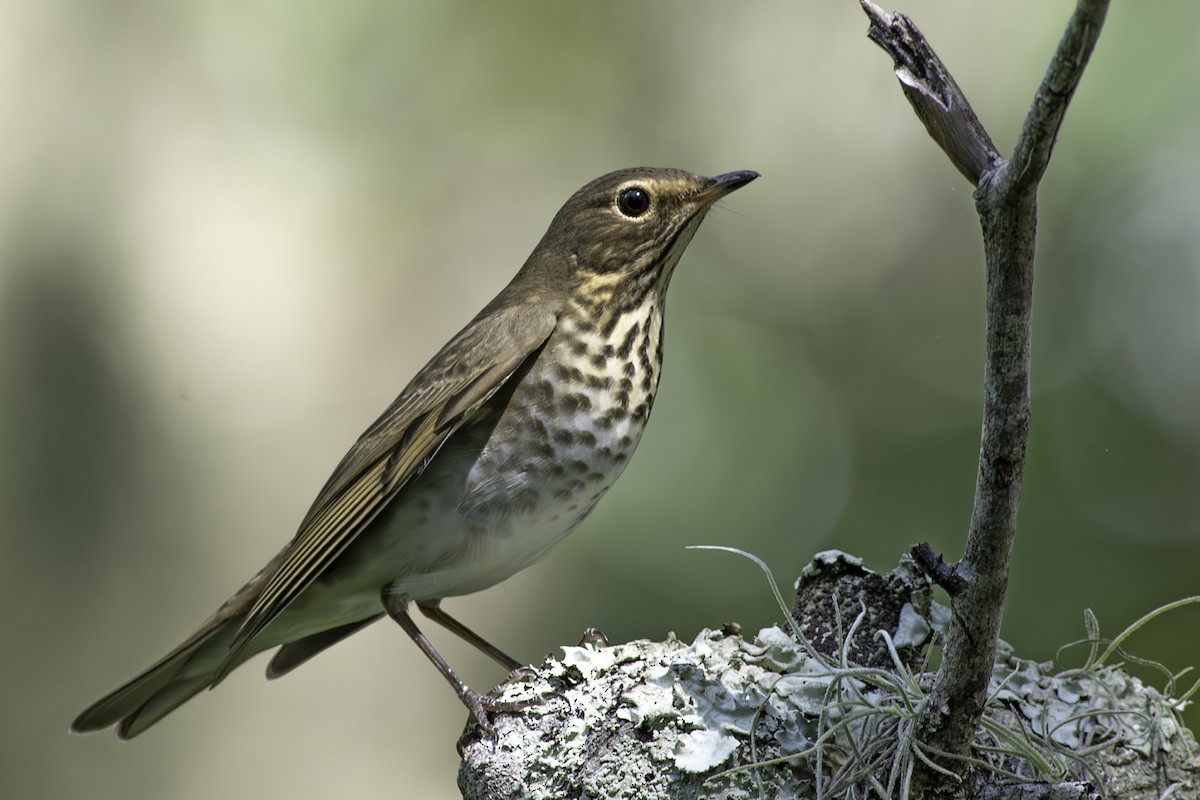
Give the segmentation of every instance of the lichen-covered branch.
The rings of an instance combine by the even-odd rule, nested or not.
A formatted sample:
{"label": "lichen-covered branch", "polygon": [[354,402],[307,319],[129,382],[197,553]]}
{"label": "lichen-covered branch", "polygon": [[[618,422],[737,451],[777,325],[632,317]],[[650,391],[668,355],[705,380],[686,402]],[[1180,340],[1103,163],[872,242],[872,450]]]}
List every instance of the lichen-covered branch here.
{"label": "lichen-covered branch", "polygon": [[[912,787],[912,776],[929,752],[920,750],[912,731],[933,677],[921,671],[934,631],[944,631],[948,611],[932,602],[929,579],[908,559],[888,575],[873,573],[855,557],[831,550],[816,557],[801,573],[790,620],[744,640],[732,625],[721,631],[702,631],[689,641],[646,642],[570,647],[497,690],[502,699],[518,704],[541,698],[518,713],[496,715],[494,739],[471,727],[465,734],[459,785],[465,800],[553,800],[588,797],[610,800],[743,800],[747,798],[925,798]],[[968,759],[952,765],[963,777],[964,795],[975,800],[1156,800],[1196,796],[1200,773],[1193,737],[1177,723],[1180,703],[1097,658],[1080,668],[1054,674],[1044,665],[1019,658],[1004,644],[989,674],[989,701]]]}
{"label": "lichen-covered branch", "polygon": [[946,774],[950,761],[968,753],[983,710],[998,637],[1019,505],[1030,414],[1030,347],[1036,223],[1036,193],[1064,115],[1098,37],[1108,4],[1107,0],[1079,0],[1023,126],[1012,159],[1000,159],[988,135],[949,72],[912,21],[899,14],[889,15],[867,0],[859,0],[871,22],[869,37],[892,56],[903,91],[932,137],[962,173],[976,185],[975,200],[982,225],[987,269],[984,411],[976,491],[965,553],[953,570],[962,585],[953,598],[953,617],[937,680],[915,729],[918,740],[943,756],[938,759],[943,769],[919,769],[914,780],[922,797],[960,796],[963,788]]}
{"label": "lichen-covered branch", "polygon": [[[529,684],[501,687],[506,699],[555,698],[496,721],[497,738],[468,742],[459,780],[465,797],[475,799],[586,796],[654,798],[821,796],[1086,800],[1099,794],[1141,799],[1194,791],[1200,770],[1190,735],[1176,724],[1177,705],[1112,667],[1078,671],[1064,679],[1012,655],[998,639],[1021,489],[1030,412],[1030,345],[1037,192],[1062,120],[1103,24],[1107,0],[1079,0],[1009,160],[1003,159],[950,73],[910,19],[859,0],[871,21],[870,38],[891,54],[903,91],[930,135],[975,187],[987,263],[987,322],[983,425],[975,499],[963,558],[948,566],[930,551],[917,553],[924,574],[909,561],[884,581],[841,554],[815,560],[802,577],[790,629],[768,628],[748,643],[730,631],[701,633],[691,644],[637,642],[612,648],[577,648],[529,673]],[[933,629],[946,632],[941,667],[934,677],[920,672],[920,649]],[[928,578],[950,588],[953,610],[948,621],[925,601]],[[1166,753],[1178,760],[1162,770]]]}

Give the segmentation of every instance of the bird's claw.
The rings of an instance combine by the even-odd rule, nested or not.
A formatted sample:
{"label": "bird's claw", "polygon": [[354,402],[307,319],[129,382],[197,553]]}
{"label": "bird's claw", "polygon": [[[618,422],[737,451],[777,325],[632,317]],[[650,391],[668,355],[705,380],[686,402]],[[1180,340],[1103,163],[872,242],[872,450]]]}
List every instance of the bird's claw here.
{"label": "bird's claw", "polygon": [[[470,715],[468,722],[474,721],[474,727],[469,724],[458,741],[457,748],[460,758],[464,755],[465,745],[473,738],[472,734],[477,730],[486,738],[494,740],[498,737],[491,717],[496,714],[515,713],[547,702],[553,699],[567,700],[564,694],[556,691],[550,691],[522,700],[502,700],[499,696],[517,673],[522,673],[522,679],[528,680],[535,671],[530,666],[515,669],[508,679],[485,695],[466,688],[461,698]],[[529,677],[524,677],[525,673],[529,673]]]}
{"label": "bird's claw", "polygon": [[583,633],[579,642],[578,647],[584,647],[589,646],[604,647],[608,646],[609,641],[605,633],[597,627],[588,627]]}
{"label": "bird's claw", "polygon": [[537,669],[530,665],[522,665],[513,669],[504,680],[489,692],[489,696],[496,697],[506,686],[518,683],[530,682],[536,678],[538,673]]}

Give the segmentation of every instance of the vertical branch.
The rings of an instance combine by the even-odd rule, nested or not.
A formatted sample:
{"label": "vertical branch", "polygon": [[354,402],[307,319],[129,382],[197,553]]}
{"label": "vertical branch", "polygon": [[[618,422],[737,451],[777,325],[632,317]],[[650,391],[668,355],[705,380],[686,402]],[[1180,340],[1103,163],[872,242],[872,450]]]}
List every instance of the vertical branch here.
{"label": "vertical branch", "polygon": [[[982,713],[994,661],[1016,527],[1030,416],[1030,355],[1037,188],[1049,162],[1062,120],[1101,30],[1109,0],[1079,0],[1025,120],[1011,159],[1002,159],[954,79],[912,21],[900,14],[887,14],[868,0],[859,0],[872,25],[867,36],[892,55],[903,92],[931,136],[965,177],[976,185],[975,200],[982,227],[987,269],[984,411],[976,489],[965,553],[954,567],[954,582],[945,582],[952,595],[954,613],[936,682],[916,726],[917,745],[944,755],[940,766],[953,771],[968,752]],[[942,771],[921,766],[913,777],[917,797],[950,797],[962,789]]]}

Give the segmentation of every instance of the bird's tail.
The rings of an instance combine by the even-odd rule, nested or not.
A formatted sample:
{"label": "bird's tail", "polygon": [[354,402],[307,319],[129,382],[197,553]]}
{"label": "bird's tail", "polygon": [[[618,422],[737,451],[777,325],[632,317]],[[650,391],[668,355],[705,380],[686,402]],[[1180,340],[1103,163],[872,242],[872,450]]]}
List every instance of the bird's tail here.
{"label": "bird's tail", "polygon": [[[243,619],[242,615],[223,615],[218,613],[203,624],[186,640],[146,670],[87,708],[71,723],[72,732],[81,733],[100,730],[116,725],[119,738],[128,739],[141,733],[199,692],[214,685],[227,669],[223,669],[231,642]],[[239,662],[253,654],[246,653]]]}

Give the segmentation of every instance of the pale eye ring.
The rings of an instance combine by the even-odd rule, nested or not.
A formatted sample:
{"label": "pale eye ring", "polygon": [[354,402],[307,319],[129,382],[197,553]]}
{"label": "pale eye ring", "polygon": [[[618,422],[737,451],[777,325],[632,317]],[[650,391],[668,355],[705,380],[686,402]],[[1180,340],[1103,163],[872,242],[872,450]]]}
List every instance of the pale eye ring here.
{"label": "pale eye ring", "polygon": [[651,195],[644,187],[634,185],[624,188],[617,195],[617,209],[626,216],[632,218],[640,217],[649,211],[652,203]]}

